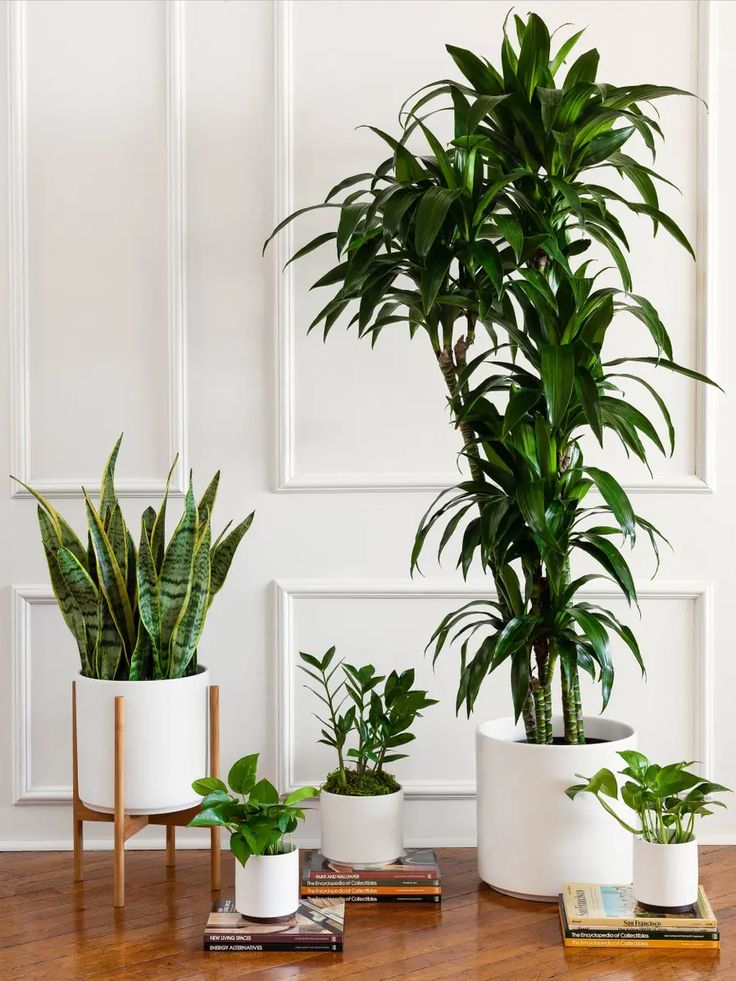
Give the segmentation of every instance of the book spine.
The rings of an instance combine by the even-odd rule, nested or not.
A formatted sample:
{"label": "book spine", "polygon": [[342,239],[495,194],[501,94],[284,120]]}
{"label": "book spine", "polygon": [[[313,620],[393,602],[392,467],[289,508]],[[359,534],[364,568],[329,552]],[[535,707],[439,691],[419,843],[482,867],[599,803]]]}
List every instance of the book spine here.
{"label": "book spine", "polygon": [[674,941],[697,940],[720,941],[720,931],[689,931],[681,930],[657,931],[636,929],[636,930],[609,931],[601,930],[568,930],[564,933],[566,938],[588,940],[598,939],[605,940],[611,939],[632,940],[670,940]]}
{"label": "book spine", "polygon": [[441,883],[439,878],[418,879],[414,878],[394,878],[376,879],[366,878],[358,879],[335,876],[331,877],[310,878],[302,881],[303,886],[314,887],[334,886],[375,887],[383,886],[398,887],[439,887]]}
{"label": "book spine", "polygon": [[337,896],[356,895],[437,895],[441,894],[441,887],[392,887],[380,886],[376,887],[370,886],[321,886],[301,885],[301,896],[328,896],[333,895]]}
{"label": "book spine", "polygon": [[[643,922],[639,919],[623,918],[584,918],[573,916],[566,910],[567,921],[569,928],[592,930],[632,929],[636,930],[641,928]],[[716,930],[718,925],[716,919],[698,919],[679,917],[668,917],[664,919],[647,919],[644,929],[657,930],[665,929]]]}
{"label": "book spine", "polygon": [[342,943],[321,944],[309,943],[259,943],[228,942],[224,943],[205,941],[202,948],[206,951],[271,952],[287,951],[291,952],[308,951],[312,952],[319,951],[331,953],[343,951]]}
{"label": "book spine", "polygon": [[609,947],[655,949],[720,949],[720,941],[700,940],[651,940],[617,939],[579,939],[564,937],[564,945],[570,947]]}
{"label": "book spine", "polygon": [[397,880],[406,881],[421,880],[434,880],[438,878],[438,871],[416,872],[409,870],[400,872],[396,871],[390,872],[380,872],[369,869],[359,873],[346,873],[324,870],[311,870],[308,875],[309,880],[330,880],[335,879],[359,882],[370,880]]}
{"label": "book spine", "polygon": [[275,934],[252,934],[209,931],[205,934],[203,939],[205,943],[237,943],[270,945],[272,943],[304,943],[331,944],[337,942],[342,942],[340,938],[334,934],[323,933],[300,933],[292,936]]}
{"label": "book spine", "polygon": [[441,895],[430,896],[418,895],[368,895],[347,895],[343,897],[346,903],[362,903],[366,904],[381,903],[403,903],[407,902],[411,903],[430,904],[440,904],[442,899]]}

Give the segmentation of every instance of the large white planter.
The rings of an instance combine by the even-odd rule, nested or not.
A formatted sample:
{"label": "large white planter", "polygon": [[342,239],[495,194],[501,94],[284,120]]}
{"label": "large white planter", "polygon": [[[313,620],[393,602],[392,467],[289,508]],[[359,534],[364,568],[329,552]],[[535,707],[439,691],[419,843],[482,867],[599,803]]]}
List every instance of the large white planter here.
{"label": "large white planter", "polygon": [[636,836],[633,848],[633,889],[637,901],[658,911],[690,906],[696,902],[698,890],[698,849],[696,840],[680,844],[668,844],[650,843]]}
{"label": "large white planter", "polygon": [[114,708],[116,696],[125,696],[124,739],[124,806],[127,813],[165,813],[194,806],[201,800],[192,789],[192,782],[206,775],[208,766],[207,741],[207,724],[209,672],[203,667],[197,675],[179,679],[140,681],[108,681],[78,676],[76,682],[77,744],[79,795],[84,804],[96,810],[114,812]]}
{"label": "large white planter", "polygon": [[321,850],[323,855],[330,860],[351,865],[374,866],[392,862],[403,854],[403,789],[394,793],[376,796],[353,796],[332,794],[323,790],[320,794],[321,832]]}
{"label": "large white planter", "polygon": [[295,847],[292,851],[276,855],[250,856],[244,867],[239,861],[235,860],[235,908],[248,919],[259,920],[273,920],[286,918],[295,913],[299,904],[299,852]]}
{"label": "large white planter", "polygon": [[[481,879],[499,891],[533,899],[557,899],[564,882],[625,883],[632,882],[632,839],[590,795],[581,795],[573,802],[565,794],[566,788],[580,781],[575,774],[591,776],[600,768],[619,769],[622,762],[617,751],[635,748],[635,733],[630,726],[604,718],[585,718],[586,737],[605,741],[578,746],[526,744],[523,724],[508,718],[481,723],[476,732],[478,862]],[[563,735],[562,719],[553,720],[554,736]]]}

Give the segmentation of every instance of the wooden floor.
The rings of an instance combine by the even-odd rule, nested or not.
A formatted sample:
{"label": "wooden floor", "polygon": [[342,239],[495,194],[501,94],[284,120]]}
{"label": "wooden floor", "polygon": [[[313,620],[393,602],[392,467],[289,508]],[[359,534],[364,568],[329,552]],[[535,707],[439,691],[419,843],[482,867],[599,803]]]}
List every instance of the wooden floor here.
{"label": "wooden floor", "polygon": [[[345,954],[250,954],[206,953],[201,950],[201,936],[210,901],[208,853],[180,850],[176,873],[165,868],[165,852],[127,852],[126,908],[116,911],[111,906],[112,855],[108,852],[86,853],[86,881],[73,885],[70,853],[0,853],[0,979],[140,978],[146,981],[255,978],[264,979],[312,978],[395,979],[511,979],[521,981],[564,978],[613,979],[671,979],[681,981],[716,977],[736,980],[736,847],[702,849],[701,877],[721,922],[722,951],[666,952],[605,950],[567,951],[561,945],[557,916],[553,905],[520,902],[497,894],[477,880],[474,849],[445,849],[440,852],[443,869],[444,900],[441,908],[395,905],[349,908]],[[229,855],[224,855],[223,894],[232,894],[233,870]]]}

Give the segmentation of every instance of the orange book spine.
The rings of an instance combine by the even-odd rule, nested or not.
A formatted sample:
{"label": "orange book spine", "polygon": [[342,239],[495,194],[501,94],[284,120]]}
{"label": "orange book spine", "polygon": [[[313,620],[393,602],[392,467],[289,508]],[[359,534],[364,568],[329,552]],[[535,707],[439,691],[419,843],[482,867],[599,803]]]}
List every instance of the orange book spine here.
{"label": "orange book spine", "polygon": [[581,939],[564,937],[564,943],[565,947],[630,948],[659,949],[720,949],[720,941],[698,940],[658,940],[644,939],[640,940],[626,939]]}

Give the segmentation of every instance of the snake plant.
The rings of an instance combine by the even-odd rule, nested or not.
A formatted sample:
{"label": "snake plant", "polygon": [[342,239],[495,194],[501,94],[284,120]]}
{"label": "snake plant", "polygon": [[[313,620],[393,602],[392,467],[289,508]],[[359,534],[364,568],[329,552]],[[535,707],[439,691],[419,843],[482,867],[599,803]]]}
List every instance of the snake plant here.
{"label": "snake plant", "polygon": [[143,513],[138,551],[128,529],[114,487],[115,467],[122,439],[120,435],[104,468],[98,509],[83,489],[88,529],[86,546],[59,512],[33,488],[22,483],[38,502],[37,515],[52,586],[60,611],[77,644],[84,676],[106,680],[141,680],[179,678],[197,672],[197,647],[209,608],[224,582],[237,548],[252,523],[252,513],[228,533],[232,521],[212,543],[211,519],[220,477],[217,472],[197,505],[190,477],[183,514],[167,545],[165,525],[171,469],[158,512],[149,506]]}
{"label": "snake plant", "polygon": [[[588,49],[564,69],[583,31],[574,33],[552,53],[550,32],[540,16],[513,17],[516,41],[504,25],[500,67],[464,48],[446,46],[463,79],[445,78],[423,87],[402,105],[397,136],[369,126],[391,152],[374,170],[347,177],[330,190],[324,202],[287,215],[272,234],[304,212],[325,207],[336,217],[332,228],[300,247],[290,262],[333,242],[338,262],[312,285],[336,290],[309,327],[322,326],[325,337],[341,317],[374,343],[382,331],[402,325],[431,343],[461,439],[469,478],[442,494],[421,521],[412,557],[413,570],[429,534],[442,528],[438,554],[456,537],[460,542],[458,565],[465,576],[476,561],[492,580],[491,595],[445,617],[431,640],[435,658],[453,641],[460,643],[460,681],[456,706],[471,712],[484,679],[501,665],[509,666],[515,717],[523,717],[529,742],[552,743],[552,687],[561,685],[566,742],[585,743],[579,676],[581,669],[600,681],[604,709],[615,677],[609,637],[618,635],[644,668],[634,633],[609,610],[586,601],[580,590],[595,577],[612,579],[631,605],[637,602],[632,575],[617,540],[631,546],[640,530],[657,549],[658,531],[635,508],[616,477],[585,462],[583,439],[616,440],[648,468],[651,449],[672,453],[675,435],[668,407],[655,385],[654,375],[667,370],[707,383],[706,377],[675,362],[669,335],[652,301],[636,292],[626,256],[629,245],[619,213],[642,216],[694,254],[684,232],[660,207],[658,185],[671,183],[638,159],[642,147],[653,152],[663,129],[647,105],[663,97],[691,94],[669,86],[642,84],[617,86],[597,81],[599,52]],[[632,318],[642,326],[654,349],[642,353],[629,328]],[[594,561],[599,572],[571,576],[571,561]],[[607,359],[603,348],[620,332],[618,347],[628,356]],[[657,426],[634,397],[639,390],[660,417]],[[436,120],[450,117],[450,141],[437,134]],[[471,358],[471,347],[484,337],[487,348]],[[583,504],[590,489],[600,493],[600,501]]]}

